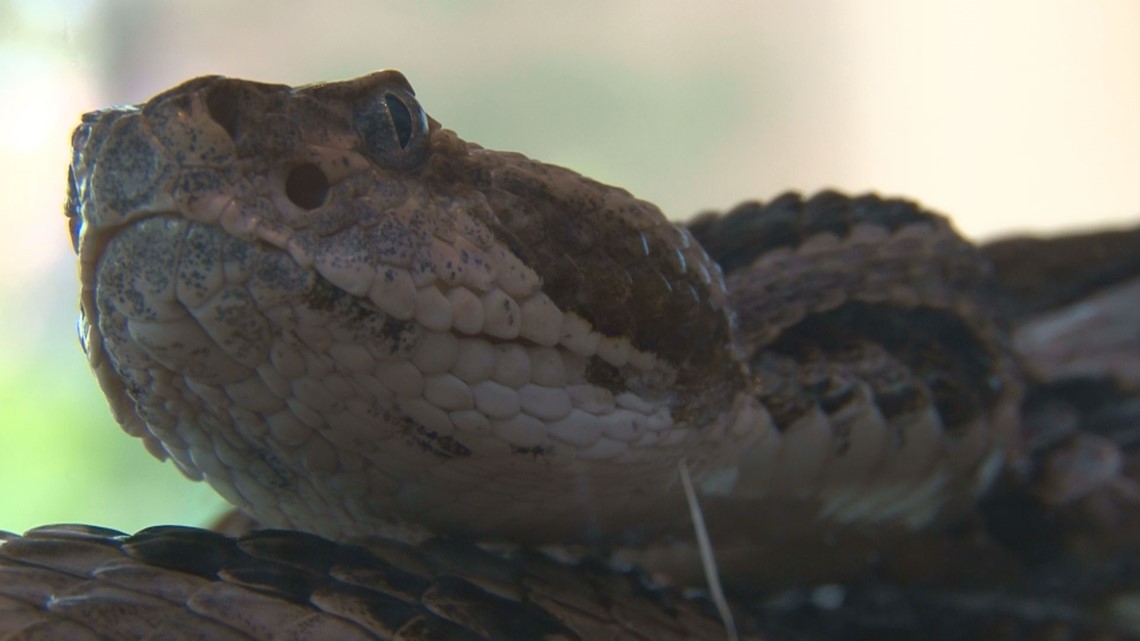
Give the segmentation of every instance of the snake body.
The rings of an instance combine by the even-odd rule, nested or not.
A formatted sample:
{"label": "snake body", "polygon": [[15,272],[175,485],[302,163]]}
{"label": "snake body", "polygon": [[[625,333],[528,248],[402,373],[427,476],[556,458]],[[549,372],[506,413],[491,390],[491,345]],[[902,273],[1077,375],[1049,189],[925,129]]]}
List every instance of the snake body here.
{"label": "snake body", "polygon": [[[749,204],[677,227],[651,204],[562,168],[467,143],[426,115],[404,76],[390,70],[348,81],[297,88],[215,77],[193,79],[140,105],[88,113],[75,133],[67,211],[80,267],[83,347],[120,425],[192,478],[204,479],[259,524],[334,538],[426,545],[436,537],[617,550],[616,557],[682,578],[695,567],[679,467],[691,474],[730,584],[755,585],[840,576],[870,563],[869,550],[966,513],[1022,448],[1022,378],[1007,335],[982,295],[990,264],[943,219],[908,202],[827,193]],[[126,559],[126,567],[179,565],[136,551],[161,538],[72,529],[9,541],[10,552],[59,536]],[[674,604],[666,627],[680,638],[714,638],[707,621]],[[550,604],[497,583],[512,600]],[[543,611],[560,631],[559,604]],[[227,577],[219,564],[197,574]],[[642,626],[609,622],[629,635]],[[580,628],[564,638],[600,636]]]}
{"label": "snake body", "polygon": [[[849,517],[924,522],[961,487],[985,485],[978,473],[1007,443],[1016,391],[992,327],[976,327],[967,293],[981,262],[944,221],[910,207],[874,208],[882,220],[860,219],[860,202],[823,198],[790,208],[787,221],[736,212],[720,223],[771,225],[752,234],[770,239],[734,253],[726,276],[687,230],[669,223],[654,206],[567,170],[464,142],[426,117],[402,75],[384,72],[354,80],[299,89],[218,78],[195,79],[136,109],[96,112],[77,130],[71,217],[80,259],[84,344],[101,384],[125,430],[268,526],[299,528],[334,538],[412,529],[541,543],[594,540],[632,542],[687,526],[676,475],[683,457],[714,511],[765,496],[793,496]],[[804,322],[847,328],[831,345],[805,343],[797,332]],[[900,327],[922,336],[886,343]]]}

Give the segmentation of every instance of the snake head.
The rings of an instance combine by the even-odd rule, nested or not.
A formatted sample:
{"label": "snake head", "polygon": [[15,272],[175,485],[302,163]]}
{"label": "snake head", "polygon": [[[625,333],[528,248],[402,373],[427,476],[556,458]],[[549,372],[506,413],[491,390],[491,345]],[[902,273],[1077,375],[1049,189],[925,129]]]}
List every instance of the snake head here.
{"label": "snake head", "polygon": [[427,116],[403,75],[388,70],[349,81],[295,88],[212,76],[191,80],[140,105],[88,113],[75,133],[67,212],[81,269],[82,340],[119,424],[192,477],[207,479],[222,495],[263,522],[341,536],[415,525],[444,531],[535,540],[610,537],[686,522],[674,471],[683,455],[696,473],[730,459],[752,424],[733,413],[748,398],[719,270],[689,234],[648,203],[567,170],[465,142]]}

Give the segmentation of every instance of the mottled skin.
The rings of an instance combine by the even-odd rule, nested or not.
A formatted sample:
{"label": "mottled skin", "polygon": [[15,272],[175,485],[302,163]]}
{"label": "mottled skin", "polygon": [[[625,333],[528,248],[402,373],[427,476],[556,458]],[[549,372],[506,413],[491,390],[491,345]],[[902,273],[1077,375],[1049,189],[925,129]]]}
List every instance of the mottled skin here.
{"label": "mottled skin", "polygon": [[[355,81],[300,89],[215,78],[198,79],[158,97],[140,109],[92,113],[76,134],[72,221],[82,268],[85,346],[123,427],[193,476],[203,477],[261,522],[343,536],[424,523],[433,529],[537,540],[579,539],[600,531],[609,535],[678,511],[677,493],[658,489],[671,484],[679,456],[688,456],[695,469],[727,464],[733,443],[722,438],[732,419],[725,411],[746,388],[732,350],[722,282],[706,255],[647,203],[559,168],[468,145],[426,118],[401,75],[388,71]],[[665,316],[685,320],[680,324],[655,322]]]}
{"label": "mottled skin", "polygon": [[561,168],[466,143],[424,115],[402,74],[382,72],[354,80],[295,89],[216,77],[194,79],[139,106],[89,113],[77,131],[68,211],[81,268],[84,347],[121,425],[192,477],[203,478],[259,522],[340,537],[381,533],[415,538],[432,531],[537,543],[617,543],[643,550],[689,535],[687,512],[676,478],[682,460],[694,475],[714,534],[742,568],[802,543],[871,524],[884,531],[905,531],[960,512],[994,477],[1015,444],[1019,385],[1001,333],[973,298],[985,264],[943,219],[907,204],[829,195],[752,205],[693,225],[705,248],[650,204]]}
{"label": "mottled skin", "polygon": [[675,591],[644,588],[635,578],[585,566],[574,568],[530,552],[501,557],[466,543],[436,539],[417,546],[377,538],[360,547],[340,544],[298,532],[265,531],[234,540],[212,532],[176,527],[153,528],[129,537],[104,528],[56,525],[0,541],[0,638],[81,641],[124,641],[138,639],[233,641],[288,639],[296,641],[355,641],[397,639],[405,641],[578,640],[599,639],[709,641],[723,638],[724,631],[701,602],[683,600]]}
{"label": "mottled skin", "polygon": [[[0,639],[720,639],[725,634],[707,607],[583,556],[576,565],[517,548],[479,549],[462,537],[548,543],[626,544],[611,560],[632,559],[682,582],[694,556],[676,469],[692,471],[744,633],[774,639],[1135,638],[1136,542],[1140,537],[1137,424],[1135,232],[992,245],[983,256],[939,218],[907,202],[821,193],[807,200],[792,194],[674,227],[650,204],[560,168],[465,143],[424,115],[401,74],[383,72],[355,80],[297,89],[214,77],[192,80],[139,106],[89,113],[76,132],[67,211],[80,264],[83,345],[120,424],[192,477],[203,478],[261,523],[296,528],[232,538],[187,528],[157,528],[131,535],[85,526],[56,526],[0,537]],[[1034,272],[1055,271],[1062,296],[1034,293]],[[1017,323],[1018,367],[1001,326]],[[802,591],[801,585],[844,578],[847,584]],[[787,589],[777,599],[754,598],[773,584]],[[1069,259],[1041,260],[1061,247],[1077,248]],[[1004,483],[977,503],[1008,462]],[[1036,377],[1023,401],[1021,368]],[[356,547],[297,530],[361,541]]]}

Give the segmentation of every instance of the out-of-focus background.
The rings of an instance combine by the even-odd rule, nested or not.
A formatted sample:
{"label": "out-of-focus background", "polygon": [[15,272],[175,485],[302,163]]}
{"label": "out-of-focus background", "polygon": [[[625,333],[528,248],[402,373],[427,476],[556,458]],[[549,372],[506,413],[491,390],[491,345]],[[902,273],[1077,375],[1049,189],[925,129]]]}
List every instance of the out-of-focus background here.
{"label": "out-of-focus background", "polygon": [[70,129],[83,111],[138,101],[191,76],[215,73],[293,84],[345,78],[388,66],[404,70],[430,114],[468,139],[565,165],[654,201],[675,218],[792,188],[810,191],[825,187],[908,195],[954,217],[960,229],[974,237],[1135,222],[1140,211],[1140,4],[1129,0],[1005,1],[842,0],[750,2],[370,0],[308,1],[0,0],[0,529],[19,531],[44,522],[80,521],[126,529],[157,523],[204,523],[223,508],[207,487],[183,481],[171,465],[157,463],[114,425],[75,339],[76,285],[62,211]]}

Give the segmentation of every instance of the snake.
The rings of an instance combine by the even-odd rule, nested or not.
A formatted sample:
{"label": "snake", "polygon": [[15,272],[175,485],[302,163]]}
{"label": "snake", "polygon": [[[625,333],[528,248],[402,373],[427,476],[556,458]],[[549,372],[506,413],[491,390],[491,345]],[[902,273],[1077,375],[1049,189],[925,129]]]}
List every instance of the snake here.
{"label": "snake", "polygon": [[701,575],[690,508],[707,524],[725,586],[744,593],[853,576],[882,561],[880,551],[935,535],[968,516],[1028,456],[1027,391],[1035,382],[1011,335],[1013,291],[993,292],[994,259],[959,235],[948,219],[905,200],[824,192],[749,202],[676,225],[653,204],[564,168],[469,143],[427,115],[404,75],[390,69],[347,81],[292,87],[214,76],[195,78],[137,105],[87,113],[73,135],[66,212],[80,280],[80,342],[117,423],[153,455],[208,483],[258,529],[233,535],[169,526],[129,534],[87,526],[50,526],[5,538],[1,556],[11,638],[715,639],[726,633],[706,603],[685,596]]}

